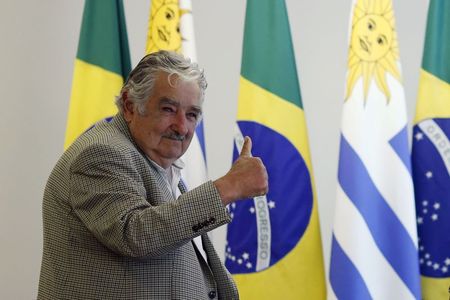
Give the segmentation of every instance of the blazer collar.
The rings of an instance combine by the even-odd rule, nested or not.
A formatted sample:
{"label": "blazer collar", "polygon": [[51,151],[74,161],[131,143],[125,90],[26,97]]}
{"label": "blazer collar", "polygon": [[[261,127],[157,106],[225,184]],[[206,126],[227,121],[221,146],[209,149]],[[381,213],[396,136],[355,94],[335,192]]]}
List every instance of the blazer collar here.
{"label": "blazer collar", "polygon": [[113,118],[111,122],[113,125],[114,126],[119,129],[120,132],[122,133],[131,141],[137,146],[132,136],[127,123],[123,116],[119,111]]}

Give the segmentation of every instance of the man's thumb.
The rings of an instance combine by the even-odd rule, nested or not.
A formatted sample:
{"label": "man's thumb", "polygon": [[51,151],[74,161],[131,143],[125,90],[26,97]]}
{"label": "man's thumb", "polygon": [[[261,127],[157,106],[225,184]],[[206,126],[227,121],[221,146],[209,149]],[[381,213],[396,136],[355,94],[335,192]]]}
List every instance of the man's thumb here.
{"label": "man's thumb", "polygon": [[244,156],[248,157],[252,156],[251,152],[252,146],[252,142],[250,138],[251,137],[246,136],[244,140],[244,143],[241,151],[240,156]]}

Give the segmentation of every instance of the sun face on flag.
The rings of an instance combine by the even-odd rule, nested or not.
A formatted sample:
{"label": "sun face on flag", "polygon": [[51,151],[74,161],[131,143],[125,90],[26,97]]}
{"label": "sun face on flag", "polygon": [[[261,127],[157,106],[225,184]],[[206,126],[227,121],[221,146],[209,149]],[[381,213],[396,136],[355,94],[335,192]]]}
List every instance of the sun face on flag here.
{"label": "sun face on flag", "polygon": [[349,74],[347,84],[346,99],[348,99],[356,82],[362,77],[364,89],[364,98],[366,99],[371,81],[375,79],[377,85],[386,97],[388,103],[390,98],[390,94],[386,79],[387,72],[400,81],[401,77],[397,63],[399,56],[398,44],[395,29],[395,24],[393,11],[391,2],[386,0],[378,1],[371,0],[367,1],[358,0],[354,9],[348,64]]}
{"label": "sun face on flag", "polygon": [[152,1],[151,18],[147,41],[146,53],[151,53],[162,49],[179,52],[181,51],[181,44],[182,38],[180,32],[180,16],[182,15],[183,11],[179,8],[177,0],[160,0],[158,1]]}

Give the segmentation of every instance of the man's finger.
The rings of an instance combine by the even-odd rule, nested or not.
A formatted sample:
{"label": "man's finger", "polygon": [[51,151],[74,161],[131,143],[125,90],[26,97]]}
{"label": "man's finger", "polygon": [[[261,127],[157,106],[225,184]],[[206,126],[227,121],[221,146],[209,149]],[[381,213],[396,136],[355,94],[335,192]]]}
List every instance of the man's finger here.
{"label": "man's finger", "polygon": [[252,146],[252,142],[250,138],[251,137],[246,136],[244,139],[244,143],[241,151],[240,156],[244,156],[248,157],[252,156],[251,152]]}

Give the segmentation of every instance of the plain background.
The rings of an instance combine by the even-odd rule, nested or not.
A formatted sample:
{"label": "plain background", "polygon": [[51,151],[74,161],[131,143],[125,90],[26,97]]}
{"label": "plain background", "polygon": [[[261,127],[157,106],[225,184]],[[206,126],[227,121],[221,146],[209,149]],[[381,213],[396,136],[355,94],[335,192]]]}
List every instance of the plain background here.
{"label": "plain background", "polygon": [[[0,299],[36,299],[42,248],[42,226],[41,207],[43,191],[48,175],[62,152],[71,87],[74,59],[76,54],[84,0],[3,0],[0,12],[0,104]],[[348,30],[351,0],[286,0],[309,136],[309,142],[318,198],[325,264],[328,272],[335,195],[341,112],[345,84]],[[193,5],[198,61],[205,68],[209,85],[204,106],[208,166],[210,178],[214,179],[224,174],[231,165],[233,128],[236,112],[245,10],[245,0],[193,0]],[[394,0],[397,27],[409,121],[413,118],[416,100],[418,77],[422,53],[428,1],[418,0]],[[133,67],[144,53],[150,0],[125,0],[125,5],[130,49]],[[224,227],[214,232],[213,237],[218,250],[223,255]]]}

